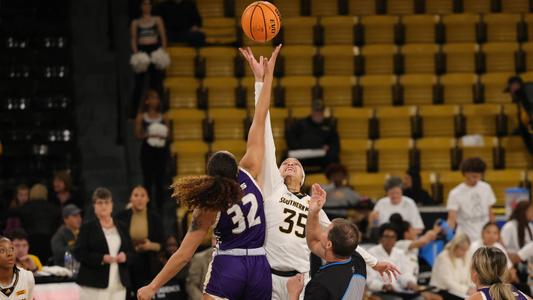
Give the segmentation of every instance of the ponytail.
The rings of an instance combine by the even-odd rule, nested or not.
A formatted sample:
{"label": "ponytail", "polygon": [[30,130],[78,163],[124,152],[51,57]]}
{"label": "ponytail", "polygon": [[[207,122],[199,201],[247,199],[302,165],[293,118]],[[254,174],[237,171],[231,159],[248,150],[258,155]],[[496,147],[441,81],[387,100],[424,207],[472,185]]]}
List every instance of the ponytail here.
{"label": "ponytail", "polygon": [[490,297],[494,300],[513,300],[516,298],[515,297],[512,291],[509,287],[509,285],[504,283],[500,281],[500,282],[494,284],[490,286],[489,291]]}
{"label": "ponytail", "polygon": [[200,176],[189,176],[178,179],[171,187],[173,191],[172,197],[176,199],[178,202],[185,203],[191,210],[196,208],[210,210],[223,211],[240,202],[242,196],[242,192],[238,183],[234,180],[218,176],[213,176],[204,175]]}

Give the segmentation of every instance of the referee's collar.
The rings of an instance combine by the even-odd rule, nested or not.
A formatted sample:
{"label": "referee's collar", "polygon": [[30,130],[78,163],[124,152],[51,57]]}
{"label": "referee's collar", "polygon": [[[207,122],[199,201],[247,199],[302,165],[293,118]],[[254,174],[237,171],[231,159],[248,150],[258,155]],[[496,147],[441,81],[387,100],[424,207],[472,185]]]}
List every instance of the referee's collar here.
{"label": "referee's collar", "polygon": [[339,265],[347,264],[351,262],[352,260],[352,258],[349,258],[349,259],[342,261],[341,261],[330,263],[320,267],[319,270],[322,270],[332,266]]}

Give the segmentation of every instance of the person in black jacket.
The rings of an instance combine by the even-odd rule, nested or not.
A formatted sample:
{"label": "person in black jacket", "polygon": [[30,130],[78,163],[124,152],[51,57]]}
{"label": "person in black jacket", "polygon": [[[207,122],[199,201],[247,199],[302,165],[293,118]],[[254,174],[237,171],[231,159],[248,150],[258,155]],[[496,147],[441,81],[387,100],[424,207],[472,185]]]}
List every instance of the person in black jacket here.
{"label": "person in black jacket", "polygon": [[80,300],[114,300],[126,299],[126,288],[130,286],[130,276],[127,262],[134,259],[135,255],[129,235],[124,225],[117,220],[112,218],[113,203],[111,193],[108,189],[99,187],[93,192],[92,200],[95,214],[97,219],[82,225],[74,251],[74,256],[80,263],[80,269],[76,281],[81,287]]}
{"label": "person in black jacket", "polygon": [[202,19],[195,2],[190,0],[168,0],[162,2],[155,7],[154,13],[162,17],[166,26],[166,30],[169,41],[175,43],[187,43],[195,47],[200,47],[204,45],[206,36],[202,29]]}
{"label": "person in black jacket", "polygon": [[422,180],[419,172],[415,169],[410,169],[406,171],[403,177],[403,195],[412,199],[419,205],[425,206],[432,205],[436,204],[434,200],[427,191],[422,188]]}
{"label": "person in black jacket", "polygon": [[[313,169],[306,169],[307,172],[318,171],[322,171],[330,164],[339,162],[340,143],[338,134],[336,128],[332,119],[325,117],[325,107],[323,102],[319,100],[314,102],[312,106],[312,112],[308,117],[296,121],[288,127],[286,135],[286,140],[289,150],[325,150],[325,155],[321,156],[305,157],[289,153],[290,157],[298,158],[304,167],[313,167]],[[319,167],[318,169],[314,169],[315,167]]]}
{"label": "person in black jacket", "polygon": [[158,252],[160,251],[165,240],[163,226],[159,215],[148,209],[149,198],[145,188],[141,186],[135,186],[132,191],[130,197],[131,208],[121,211],[116,215],[116,219],[125,224],[137,254],[135,261],[130,261],[130,274],[132,286],[132,295],[136,295],[137,289],[149,283],[154,276],[159,272]]}

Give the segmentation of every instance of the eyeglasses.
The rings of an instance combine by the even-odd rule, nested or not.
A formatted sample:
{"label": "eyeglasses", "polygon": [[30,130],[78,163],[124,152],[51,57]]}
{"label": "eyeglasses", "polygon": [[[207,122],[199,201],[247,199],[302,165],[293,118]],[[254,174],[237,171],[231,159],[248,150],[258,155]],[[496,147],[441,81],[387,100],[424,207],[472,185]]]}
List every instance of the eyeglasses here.
{"label": "eyeglasses", "polygon": [[14,247],[10,247],[12,248],[0,248],[0,254],[3,255],[11,253],[11,254],[15,252],[15,251]]}

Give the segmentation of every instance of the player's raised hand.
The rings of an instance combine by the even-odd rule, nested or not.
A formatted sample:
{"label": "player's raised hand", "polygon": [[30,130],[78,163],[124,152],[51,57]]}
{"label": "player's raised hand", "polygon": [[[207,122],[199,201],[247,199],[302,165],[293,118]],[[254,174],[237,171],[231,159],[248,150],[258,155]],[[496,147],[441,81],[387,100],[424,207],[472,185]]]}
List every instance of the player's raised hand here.
{"label": "player's raised hand", "polygon": [[261,55],[257,61],[250,47],[245,47],[247,48],[239,48],[240,53],[241,53],[248,63],[254,75],[256,81],[261,82],[263,81],[264,75],[263,58]]}
{"label": "player's raised hand", "polygon": [[323,207],[326,201],[326,198],[327,194],[322,188],[319,184],[316,183],[312,185],[311,190],[311,198],[309,202],[309,212],[312,213],[318,213]]}
{"label": "player's raised hand", "polygon": [[269,70],[271,70],[273,72],[277,58],[282,46],[282,44],[279,44],[274,50],[269,60],[268,59],[268,64]]}
{"label": "player's raised hand", "polygon": [[376,271],[379,272],[383,279],[386,279],[387,276],[389,280],[389,282],[391,282],[398,277],[401,273],[396,265],[393,264],[385,261],[380,261],[372,268]]}

